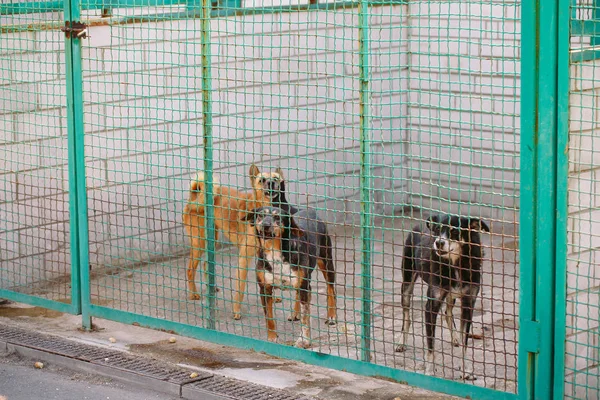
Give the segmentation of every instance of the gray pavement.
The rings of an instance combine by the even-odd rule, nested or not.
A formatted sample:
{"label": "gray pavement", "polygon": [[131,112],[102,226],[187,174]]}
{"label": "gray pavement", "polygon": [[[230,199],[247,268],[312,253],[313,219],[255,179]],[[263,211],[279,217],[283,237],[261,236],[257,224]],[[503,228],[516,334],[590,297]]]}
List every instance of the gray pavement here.
{"label": "gray pavement", "polygon": [[163,394],[145,390],[135,386],[125,385],[112,379],[90,374],[84,374],[68,369],[55,366],[50,364],[41,369],[34,368],[34,361],[13,355],[0,358],[0,400],[32,400],[36,399],[79,400],[168,400],[176,398]]}

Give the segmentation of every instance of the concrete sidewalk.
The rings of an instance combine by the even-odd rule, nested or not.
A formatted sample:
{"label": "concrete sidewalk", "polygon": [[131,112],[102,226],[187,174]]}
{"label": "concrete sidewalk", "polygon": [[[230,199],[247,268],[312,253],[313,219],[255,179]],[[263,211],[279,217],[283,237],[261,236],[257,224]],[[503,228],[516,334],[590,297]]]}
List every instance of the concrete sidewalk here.
{"label": "concrete sidewalk", "polygon": [[[83,332],[79,330],[81,322],[80,317],[19,304],[0,305],[0,326],[19,328],[31,332],[41,332],[77,343],[92,345],[98,348],[118,350],[130,355],[138,355],[140,359],[146,358],[200,373],[209,372],[213,374],[278,389],[284,389],[295,394],[313,396],[323,399],[339,400],[404,399],[424,400],[435,399],[450,399],[454,397],[439,394],[389,381],[361,376],[281,359],[258,353],[210,343],[152,330],[99,319],[93,319],[98,330],[94,332]],[[123,371],[114,370],[113,380],[119,383]],[[176,343],[170,343],[169,338],[176,338]],[[77,370],[77,363],[73,363],[73,369]]]}

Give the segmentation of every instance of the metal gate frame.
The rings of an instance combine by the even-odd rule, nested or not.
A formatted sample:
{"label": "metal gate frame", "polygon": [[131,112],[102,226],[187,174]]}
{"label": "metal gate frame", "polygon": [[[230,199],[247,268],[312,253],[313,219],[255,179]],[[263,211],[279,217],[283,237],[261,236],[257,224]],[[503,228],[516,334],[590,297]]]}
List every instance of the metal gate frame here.
{"label": "metal gate frame", "polygon": [[[172,330],[184,335],[217,343],[265,352],[277,356],[364,375],[385,377],[433,390],[466,397],[486,399],[539,399],[562,398],[564,382],[564,350],[566,255],[567,171],[569,65],[569,9],[571,0],[523,0],[521,6],[522,15],[521,102],[521,166],[520,212],[520,318],[517,395],[369,363],[369,350],[364,350],[359,361],[238,336],[214,330],[214,296],[209,295],[209,317],[205,327],[197,327],[117,310],[91,303],[88,249],[88,223],[84,144],[81,36],[67,34],[65,39],[67,95],[72,281],[72,304],[66,304],[0,289],[0,297],[76,314],[82,313],[84,328],[91,328],[91,317],[98,317],[155,328]],[[371,326],[370,294],[371,282],[370,182],[368,174],[370,158],[369,92],[370,88],[368,58],[369,51],[368,0],[359,0],[358,5],[359,20],[360,104],[361,197],[362,289],[362,349],[369,349]],[[210,32],[211,0],[202,0],[201,13],[203,114],[205,155],[204,164],[207,179],[206,204],[213,204],[212,189],[211,78]],[[79,0],[63,0],[66,30],[81,19]],[[208,207],[208,271],[214,271],[214,215],[212,207]],[[214,274],[210,273],[209,289],[214,291]],[[327,8],[321,4],[313,8]]]}

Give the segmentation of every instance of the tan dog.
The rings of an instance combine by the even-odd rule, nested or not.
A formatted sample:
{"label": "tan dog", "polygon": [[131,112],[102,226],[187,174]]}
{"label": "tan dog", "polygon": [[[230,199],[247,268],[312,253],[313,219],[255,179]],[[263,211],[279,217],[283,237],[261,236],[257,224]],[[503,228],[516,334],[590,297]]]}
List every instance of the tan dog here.
{"label": "tan dog", "polygon": [[[234,319],[241,319],[241,305],[245,292],[249,261],[256,255],[258,248],[253,228],[241,220],[248,212],[257,208],[270,205],[270,199],[265,196],[265,188],[270,178],[277,175],[277,173],[261,173],[256,165],[251,165],[249,172],[252,188],[252,192],[242,192],[233,188],[221,186],[216,180],[213,186],[215,233],[215,241],[219,229],[239,250],[239,256],[233,300],[233,313]],[[190,258],[187,269],[187,281],[190,299],[195,300],[201,299],[195,283],[196,269],[206,249],[206,239],[204,193],[204,174],[200,171],[191,182],[188,204],[184,207],[183,222],[191,244]]]}

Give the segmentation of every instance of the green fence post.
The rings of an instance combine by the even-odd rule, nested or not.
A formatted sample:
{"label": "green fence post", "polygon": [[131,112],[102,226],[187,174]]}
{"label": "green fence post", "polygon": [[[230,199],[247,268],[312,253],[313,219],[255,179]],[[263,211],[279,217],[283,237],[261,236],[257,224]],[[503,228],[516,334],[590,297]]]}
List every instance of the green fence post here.
{"label": "green fence post", "polygon": [[213,182],[213,157],[212,124],[211,75],[211,59],[210,50],[211,35],[210,31],[212,3],[211,0],[202,0],[201,29],[201,47],[202,77],[201,81],[202,89],[203,140],[204,146],[205,199],[206,209],[206,243],[208,290],[207,296],[208,300],[208,310],[207,329],[215,329],[215,236],[214,213]]}
{"label": "green fence post", "polygon": [[[525,0],[522,6],[522,36],[521,111],[521,159],[520,278],[521,282],[520,296],[519,375],[519,398],[551,399],[553,395],[554,360],[555,308],[556,295],[555,290],[557,255],[561,253],[557,248],[557,211],[565,212],[557,209],[557,174],[564,172],[557,156],[559,129],[564,129],[563,120],[559,125],[559,118],[564,111],[565,82],[557,83],[559,78],[564,79],[564,72],[559,77],[559,65],[565,61],[565,54],[559,54],[559,50],[565,52],[564,39],[559,38],[559,18],[570,18],[564,1],[558,0],[540,2],[533,0]],[[560,34],[565,35],[562,21]]]}
{"label": "green fence post", "polygon": [[[77,303],[83,319],[82,324],[85,329],[91,329],[91,317],[89,313],[90,292],[89,275],[87,201],[85,167],[84,144],[83,94],[82,77],[81,44],[82,38],[68,33],[65,46],[66,58],[67,118],[69,150],[69,185],[70,217],[71,229],[70,234],[72,258],[72,274],[73,296],[77,290]],[[64,5],[65,22],[67,28],[80,20],[79,2],[74,0],[65,0]]]}
{"label": "green fence post", "polygon": [[568,11],[571,5],[571,0],[559,0],[558,7],[558,53],[557,60],[558,64],[557,95],[557,140],[556,149],[557,163],[556,182],[557,188],[556,199],[556,249],[555,268],[556,278],[555,301],[554,364],[553,381],[554,379],[553,397],[559,399],[564,399],[565,364],[566,310],[567,282],[567,231],[568,209],[568,179],[569,157],[568,149],[569,141],[569,102],[570,80],[570,15]]}
{"label": "green fence post", "polygon": [[361,228],[362,303],[361,336],[361,359],[370,363],[372,320],[371,288],[372,282],[371,260],[372,252],[371,211],[371,160],[370,137],[370,114],[369,69],[369,4],[367,0],[361,0],[358,9],[359,18],[358,22],[359,40],[359,78],[360,82],[359,95],[360,119],[360,192],[361,212],[360,216]]}

